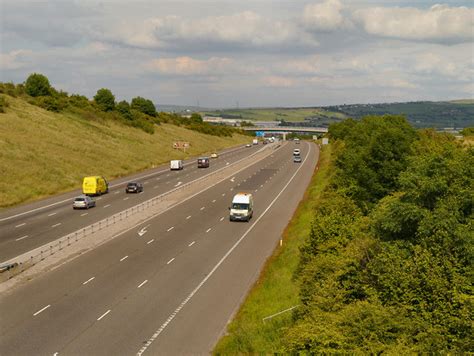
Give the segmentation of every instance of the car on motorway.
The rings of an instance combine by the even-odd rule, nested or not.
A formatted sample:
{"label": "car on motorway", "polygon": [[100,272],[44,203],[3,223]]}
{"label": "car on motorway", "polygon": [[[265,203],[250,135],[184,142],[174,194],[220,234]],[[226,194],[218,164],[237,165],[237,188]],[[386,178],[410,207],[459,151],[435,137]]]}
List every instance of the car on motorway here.
{"label": "car on motorway", "polygon": [[300,142],[299,138],[295,138],[294,140],[295,144],[300,144]]}
{"label": "car on motorway", "polygon": [[125,192],[128,193],[138,193],[143,192],[143,186],[141,183],[137,182],[129,182],[126,187]]}
{"label": "car on motorway", "polygon": [[302,161],[301,156],[297,155],[299,156],[294,156],[293,158],[293,162],[296,163],[301,163]]}
{"label": "car on motorway", "polygon": [[96,206],[96,202],[90,197],[86,195],[82,195],[75,198],[74,197],[73,205],[73,209],[88,209]]}
{"label": "car on motorway", "polygon": [[209,159],[208,157],[201,157],[197,159],[198,168],[208,168],[210,164]]}
{"label": "car on motorway", "polygon": [[245,221],[249,222],[253,215],[253,198],[252,194],[248,193],[239,193],[234,196],[230,207],[229,208],[230,213],[229,218],[230,221],[237,221],[235,220]]}
{"label": "car on motorway", "polygon": [[299,156],[301,153],[300,149],[294,149],[293,152],[294,157],[295,156]]}
{"label": "car on motorway", "polygon": [[218,158],[218,154],[215,152],[211,154],[210,157],[213,158]]}
{"label": "car on motorway", "polygon": [[250,144],[251,143],[245,145],[245,147],[248,147],[246,148],[253,146]]}

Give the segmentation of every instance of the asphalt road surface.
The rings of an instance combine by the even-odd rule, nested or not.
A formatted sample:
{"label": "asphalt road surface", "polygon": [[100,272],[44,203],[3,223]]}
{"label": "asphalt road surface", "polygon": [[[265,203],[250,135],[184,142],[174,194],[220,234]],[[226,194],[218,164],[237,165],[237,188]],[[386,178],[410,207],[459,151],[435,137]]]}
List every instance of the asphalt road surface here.
{"label": "asphalt road surface", "polygon": [[[308,184],[318,159],[317,145],[304,142],[299,145],[302,151],[303,163],[293,163],[292,157],[293,143],[285,145],[263,160],[202,193],[147,222],[147,233],[142,236],[137,235],[141,226],[61,266],[7,292],[0,296],[0,350],[3,355],[58,355],[204,354],[210,352],[258,275],[265,261],[278,244],[282,232],[290,219]],[[233,195],[241,191],[253,193],[255,204],[254,217],[249,223],[228,221],[228,208]]]}
{"label": "asphalt road surface", "polygon": [[[248,148],[242,146],[221,152],[218,159],[211,159],[210,167],[206,169],[198,169],[195,157],[184,162],[185,166],[183,170],[170,172],[169,165],[159,167],[149,171],[110,182],[110,193],[95,198],[97,206],[88,210],[72,210],[72,202],[74,197],[81,194],[79,190],[16,208],[3,211],[0,215],[0,262],[8,260],[59,238],[79,229],[92,224],[107,217],[131,207],[183,184],[191,181],[251,154],[263,146],[259,145]],[[137,181],[144,183],[144,191],[139,194],[125,194],[126,182]]]}

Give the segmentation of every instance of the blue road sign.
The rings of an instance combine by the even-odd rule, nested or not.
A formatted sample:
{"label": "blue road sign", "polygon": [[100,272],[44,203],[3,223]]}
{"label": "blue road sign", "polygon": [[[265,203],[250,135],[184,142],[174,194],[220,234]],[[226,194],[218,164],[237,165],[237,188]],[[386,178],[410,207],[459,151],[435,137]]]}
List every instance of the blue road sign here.
{"label": "blue road sign", "polygon": [[258,137],[263,137],[264,136],[264,132],[262,131],[256,131],[255,135]]}

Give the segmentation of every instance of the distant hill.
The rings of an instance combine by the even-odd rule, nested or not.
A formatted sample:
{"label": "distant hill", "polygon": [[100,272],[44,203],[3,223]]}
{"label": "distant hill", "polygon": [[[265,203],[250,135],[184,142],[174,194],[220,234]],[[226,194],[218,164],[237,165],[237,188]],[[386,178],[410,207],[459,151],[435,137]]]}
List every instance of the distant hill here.
{"label": "distant hill", "polygon": [[454,128],[458,129],[474,125],[474,100],[467,99],[462,100],[435,102],[426,101],[399,103],[364,104],[337,105],[320,107],[286,108],[255,108],[229,109],[210,111],[202,111],[205,115],[218,116],[225,118],[239,118],[244,120],[263,121],[284,121],[285,125],[312,126],[327,126],[331,123],[350,117],[358,119],[368,115],[382,115],[386,114],[403,115],[407,117],[408,121],[418,128],[430,127],[435,128]]}
{"label": "distant hill", "polygon": [[352,118],[360,118],[367,115],[381,115],[386,114],[405,115],[409,121],[416,127],[453,128],[462,128],[474,125],[474,101],[464,100],[459,101],[443,102],[411,102],[403,103],[371,104],[345,105],[324,107],[324,109],[334,112],[338,112]]}

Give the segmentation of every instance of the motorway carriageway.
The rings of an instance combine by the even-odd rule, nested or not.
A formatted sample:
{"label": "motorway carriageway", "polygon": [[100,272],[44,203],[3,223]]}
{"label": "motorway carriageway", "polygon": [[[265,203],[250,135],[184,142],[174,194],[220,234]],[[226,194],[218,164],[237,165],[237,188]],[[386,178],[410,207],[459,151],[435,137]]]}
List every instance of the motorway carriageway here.
{"label": "motorway carriageway", "polygon": [[[0,296],[0,313],[2,317],[0,333],[0,348],[2,354],[27,355],[40,355],[170,354],[209,353],[255,280],[265,261],[277,245],[281,235],[303,195],[312,175],[319,155],[315,144],[305,142],[300,145],[302,152],[303,164],[292,163],[293,144],[284,145],[270,156],[194,197],[147,222],[147,233],[139,237],[140,226],[93,250]],[[253,192],[255,204],[254,216],[250,223],[228,222],[228,208],[232,196],[239,191]]]}
{"label": "motorway carriageway", "polygon": [[[159,167],[150,171],[123,178],[110,182],[110,193],[95,198],[97,206],[86,210],[72,210],[72,204],[73,198],[81,194],[80,190],[17,208],[4,211],[0,215],[0,263],[6,261],[103,219],[187,183],[249,155],[262,148],[262,144],[249,148],[241,146],[222,152],[218,159],[210,159],[210,167],[206,169],[198,169],[196,158],[185,161],[185,169],[178,171],[171,171],[168,165]],[[144,192],[137,194],[125,194],[125,185],[131,181],[138,181],[144,183]]]}

